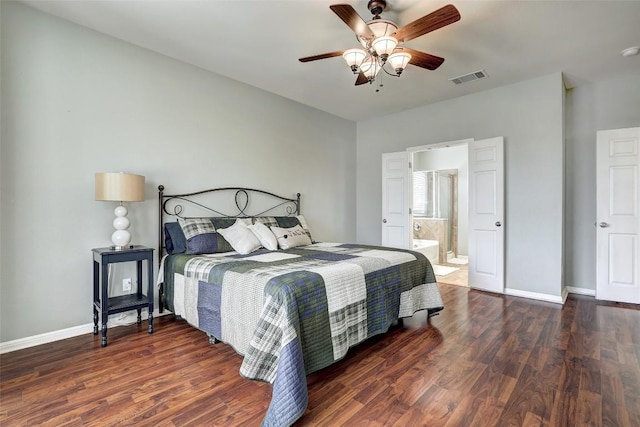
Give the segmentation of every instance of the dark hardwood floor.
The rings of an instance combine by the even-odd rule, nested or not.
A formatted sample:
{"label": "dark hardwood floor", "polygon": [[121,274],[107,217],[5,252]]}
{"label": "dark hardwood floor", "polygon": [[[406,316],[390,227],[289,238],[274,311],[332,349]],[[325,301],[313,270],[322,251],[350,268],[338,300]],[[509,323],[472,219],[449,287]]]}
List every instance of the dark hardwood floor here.
{"label": "dark hardwood floor", "polygon": [[[346,359],[308,377],[310,400],[308,410],[296,425],[356,426],[640,426],[640,311],[637,306],[602,303],[590,297],[570,296],[565,306],[479,292],[462,287],[442,284],[441,288],[446,309],[425,327],[410,329],[398,327],[351,350]],[[259,425],[269,403],[271,386],[243,379],[238,375],[241,359],[227,344],[209,345],[205,334],[167,315],[158,319],[153,335],[146,333],[146,323],[109,329],[109,346],[101,349],[99,336],[89,334],[0,356],[0,426],[113,426],[117,425],[202,426]]]}

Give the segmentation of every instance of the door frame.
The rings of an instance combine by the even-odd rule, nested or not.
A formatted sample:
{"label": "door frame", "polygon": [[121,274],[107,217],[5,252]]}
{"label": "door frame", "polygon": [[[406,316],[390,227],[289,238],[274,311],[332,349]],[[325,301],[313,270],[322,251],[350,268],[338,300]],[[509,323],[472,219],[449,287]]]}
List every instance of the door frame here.
{"label": "door frame", "polygon": [[[409,178],[408,182],[409,186],[408,191],[409,197],[408,197],[411,208],[413,208],[413,182],[414,160],[414,154],[418,152],[429,151],[460,145],[467,145],[469,148],[477,140],[474,138],[466,138],[447,142],[411,147],[407,148],[409,155]],[[505,254],[503,250],[502,256],[502,260],[500,261],[502,278],[500,282],[502,287],[499,293],[503,293],[506,286],[504,274],[505,258]],[[506,178],[503,174],[502,181],[503,198],[506,190]],[[505,223],[504,218],[506,214],[506,205],[504,205],[502,215],[503,219],[501,223]],[[412,245],[413,233],[410,233],[408,245]],[[471,263],[472,254],[468,247],[469,262]],[[469,223],[471,214],[468,209],[467,216]],[[467,233],[467,239],[469,239],[471,230],[469,229]],[[504,163],[504,157],[502,157],[503,163],[503,171],[506,166]],[[470,181],[471,175],[471,171],[469,171],[468,182]],[[413,214],[411,211],[411,225],[413,222]],[[502,141],[504,145],[504,137],[501,135]],[[489,140],[494,138],[486,138],[482,140]],[[503,230],[503,238],[504,240],[504,228]],[[466,284],[471,287],[470,283]],[[503,245],[507,242],[503,241]],[[504,156],[504,151],[502,155]]]}
{"label": "door frame", "polygon": [[[466,138],[464,139],[456,140],[426,145],[411,147],[407,148],[409,163],[408,196],[410,211],[410,224],[413,224],[413,189],[414,185],[413,181],[414,163],[414,156],[416,153],[430,151],[464,145],[468,146],[475,140],[472,138]],[[413,248],[413,228],[410,229],[409,236],[408,247]],[[467,217],[469,215],[467,210]],[[468,238],[468,231],[467,233],[467,240]]]}

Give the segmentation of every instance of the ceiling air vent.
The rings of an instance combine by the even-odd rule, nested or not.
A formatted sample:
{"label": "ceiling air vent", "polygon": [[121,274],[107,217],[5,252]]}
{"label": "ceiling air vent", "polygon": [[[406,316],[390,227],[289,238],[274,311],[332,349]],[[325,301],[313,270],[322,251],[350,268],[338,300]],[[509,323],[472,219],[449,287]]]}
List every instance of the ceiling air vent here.
{"label": "ceiling air vent", "polygon": [[483,70],[480,70],[475,72],[449,79],[451,81],[455,84],[458,85],[464,83],[470,82],[471,81],[488,77],[487,73]]}

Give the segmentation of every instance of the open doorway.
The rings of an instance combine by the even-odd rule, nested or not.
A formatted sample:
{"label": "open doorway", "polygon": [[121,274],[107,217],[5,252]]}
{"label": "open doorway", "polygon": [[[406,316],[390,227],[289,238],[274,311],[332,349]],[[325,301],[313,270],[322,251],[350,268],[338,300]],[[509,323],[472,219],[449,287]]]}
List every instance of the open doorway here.
{"label": "open doorway", "polygon": [[464,286],[468,286],[468,144],[470,140],[458,141],[410,149],[412,200],[412,218],[411,247],[415,250],[423,253],[432,263],[438,282]]}

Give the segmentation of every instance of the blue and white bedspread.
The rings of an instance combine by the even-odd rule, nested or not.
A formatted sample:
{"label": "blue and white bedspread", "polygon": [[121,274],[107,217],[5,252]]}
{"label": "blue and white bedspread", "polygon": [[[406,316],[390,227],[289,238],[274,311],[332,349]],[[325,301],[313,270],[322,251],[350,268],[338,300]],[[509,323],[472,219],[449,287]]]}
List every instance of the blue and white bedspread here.
{"label": "blue and white bedspread", "polygon": [[318,243],[313,245],[272,252],[260,250],[247,255],[232,253],[193,256],[175,255],[168,257],[164,264],[165,291],[169,308],[195,326],[233,347],[245,357],[239,373],[246,378],[269,382],[273,387],[272,400],[263,422],[263,426],[288,426],[302,416],[308,403],[306,375],[323,368],[343,358],[351,347],[374,335],[386,332],[398,318],[408,317],[420,310],[439,311],[443,304],[430,263],[421,253],[390,248],[345,244]]}

